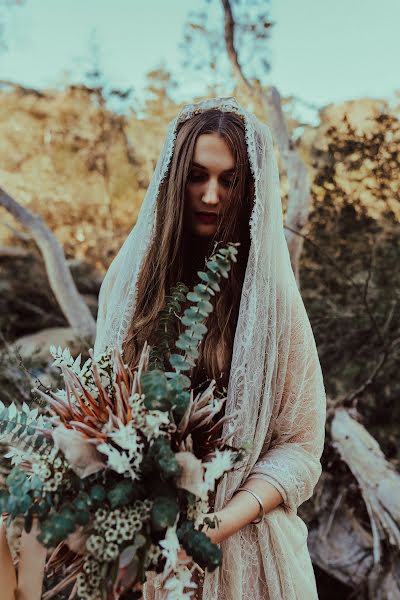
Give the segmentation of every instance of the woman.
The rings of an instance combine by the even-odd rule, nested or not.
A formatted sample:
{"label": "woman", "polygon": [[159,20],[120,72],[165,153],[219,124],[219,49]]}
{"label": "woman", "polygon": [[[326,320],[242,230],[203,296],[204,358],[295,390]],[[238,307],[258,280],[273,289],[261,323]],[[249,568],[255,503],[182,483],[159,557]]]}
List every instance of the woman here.
{"label": "woman", "polygon": [[[269,128],[231,98],[214,98],[203,102],[184,106],[169,125],[165,142],[136,224],[107,272],[100,292],[95,355],[109,345],[116,345],[123,351],[125,360],[134,365],[143,339],[149,339],[169,286],[179,280],[191,284],[197,282],[196,276],[217,242],[240,241],[239,258],[216,300],[215,309],[207,321],[208,333],[200,349],[200,359],[191,379],[198,386],[207,378],[214,378],[221,389],[227,388],[226,414],[239,413],[236,422],[224,423],[223,434],[235,432],[231,442],[237,446],[251,443],[251,449],[241,466],[225,476],[216,490],[214,510],[220,521],[220,528],[207,531],[214,542],[222,544],[223,560],[221,567],[212,573],[206,572],[203,584],[197,595],[205,600],[288,600],[317,598],[315,579],[307,546],[307,526],[297,515],[297,507],[310,497],[321,473],[320,457],[323,449],[326,400],[320,364],[310,323],[294,278],[284,235],[278,171]],[[163,593],[149,580],[143,594],[148,598],[163,598]],[[212,212],[217,216],[200,216]]]}

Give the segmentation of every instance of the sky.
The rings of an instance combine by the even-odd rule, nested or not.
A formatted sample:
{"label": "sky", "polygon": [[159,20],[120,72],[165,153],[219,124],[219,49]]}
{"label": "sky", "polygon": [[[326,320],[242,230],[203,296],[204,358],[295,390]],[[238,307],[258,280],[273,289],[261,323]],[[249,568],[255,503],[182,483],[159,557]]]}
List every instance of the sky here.
{"label": "sky", "polygon": [[[143,93],[146,72],[163,65],[179,78],[180,84],[175,93],[177,100],[190,98],[204,92],[206,82],[194,72],[182,71],[183,50],[179,48],[189,10],[207,7],[215,12],[215,18],[219,20],[221,12],[219,0],[211,0],[208,4],[203,0],[58,0],[26,0],[20,5],[10,9],[4,1],[0,5],[0,20],[3,24],[4,49],[0,53],[0,78],[36,88],[55,87],[82,81],[93,60],[93,48],[97,45],[98,57],[107,85],[123,88],[132,86],[138,98]],[[395,91],[400,89],[399,63],[400,53],[400,37],[397,32],[400,21],[400,0],[269,0],[269,16],[275,24],[264,51],[273,66],[264,82],[276,85],[282,95],[294,95],[307,105],[319,106],[365,96],[393,99]]]}

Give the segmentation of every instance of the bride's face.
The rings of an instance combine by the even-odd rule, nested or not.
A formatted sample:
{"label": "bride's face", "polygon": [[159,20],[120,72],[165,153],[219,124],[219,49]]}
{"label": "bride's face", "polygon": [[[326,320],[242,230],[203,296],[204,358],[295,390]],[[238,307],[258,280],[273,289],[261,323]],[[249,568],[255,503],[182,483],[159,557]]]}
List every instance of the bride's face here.
{"label": "bride's face", "polygon": [[229,147],[221,136],[217,133],[201,134],[197,139],[193,155],[191,168],[188,175],[185,192],[185,207],[184,216],[185,226],[192,234],[202,237],[209,237],[214,235],[217,229],[218,220],[222,219],[228,203],[229,189],[234,176],[235,166],[235,161]]}

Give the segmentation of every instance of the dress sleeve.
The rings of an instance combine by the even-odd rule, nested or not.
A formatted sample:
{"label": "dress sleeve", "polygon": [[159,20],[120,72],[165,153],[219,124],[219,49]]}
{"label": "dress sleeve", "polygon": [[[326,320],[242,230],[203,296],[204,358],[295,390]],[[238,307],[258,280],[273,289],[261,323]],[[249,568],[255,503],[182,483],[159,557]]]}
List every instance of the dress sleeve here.
{"label": "dress sleeve", "polygon": [[279,410],[274,424],[269,448],[262,452],[247,478],[257,478],[267,481],[276,487],[284,499],[284,508],[296,511],[299,505],[311,497],[322,471],[320,460],[324,445],[326,413],[326,397],[320,363],[313,333],[300,293],[296,291],[293,301],[295,305],[289,325],[283,333],[281,340],[282,353],[279,362],[278,374],[282,380],[282,395]]}

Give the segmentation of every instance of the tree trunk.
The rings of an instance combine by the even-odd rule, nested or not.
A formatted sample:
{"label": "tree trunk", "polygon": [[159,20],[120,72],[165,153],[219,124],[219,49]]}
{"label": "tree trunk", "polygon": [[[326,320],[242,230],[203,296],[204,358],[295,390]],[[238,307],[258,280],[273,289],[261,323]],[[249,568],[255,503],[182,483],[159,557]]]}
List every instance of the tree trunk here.
{"label": "tree trunk", "polygon": [[50,285],[67,320],[76,335],[83,337],[94,338],[96,325],[91,313],[78,291],[66,262],[64,253],[61,245],[51,231],[38,216],[34,215],[15,201],[10,195],[0,188],[0,205],[10,212],[32,235],[42,254]]}
{"label": "tree trunk", "polygon": [[334,414],[331,426],[332,443],[353,474],[358,484],[369,515],[369,525],[356,518],[355,507],[344,503],[345,490],[341,490],[333,476],[325,472],[321,478],[322,492],[317,513],[318,526],[310,531],[308,543],[313,562],[332,576],[359,592],[358,598],[367,598],[372,600],[400,599],[400,476],[391,463],[387,461],[377,442],[358,421],[357,422],[345,408],[337,408]]}

